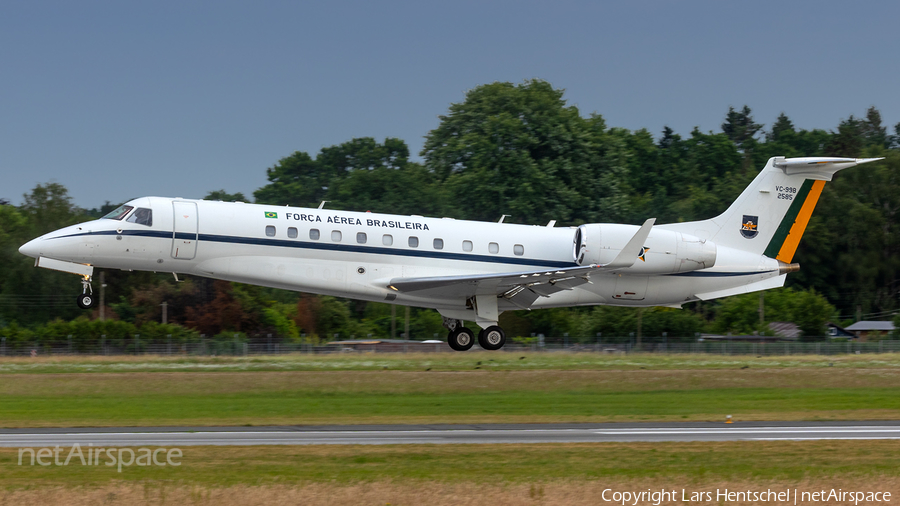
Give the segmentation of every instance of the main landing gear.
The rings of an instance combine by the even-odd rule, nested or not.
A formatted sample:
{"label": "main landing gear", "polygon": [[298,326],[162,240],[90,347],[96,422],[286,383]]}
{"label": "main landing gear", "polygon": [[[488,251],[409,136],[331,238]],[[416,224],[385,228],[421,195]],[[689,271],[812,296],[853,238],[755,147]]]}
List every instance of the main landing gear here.
{"label": "main landing gear", "polygon": [[84,309],[89,309],[95,306],[97,301],[92,292],[91,279],[89,276],[84,276],[82,279],[83,290],[82,294],[78,295],[76,302],[79,308]]}
{"label": "main landing gear", "polygon": [[[448,339],[448,343],[451,348],[456,351],[465,351],[470,349],[475,343],[475,336],[473,331],[468,328],[464,327],[462,321],[453,319],[444,318],[444,326],[449,329]],[[492,351],[501,349],[506,341],[505,332],[498,326],[494,325],[481,330],[478,335],[478,343],[480,347],[486,350]]]}
{"label": "main landing gear", "polygon": [[448,343],[451,348],[456,351],[465,351],[471,348],[475,341],[475,337],[473,331],[465,327],[460,326],[450,331],[448,337]]}
{"label": "main landing gear", "polygon": [[501,349],[506,340],[505,332],[500,327],[495,325],[496,326],[490,326],[482,330],[479,334],[478,338],[479,344],[483,349],[492,351]]}

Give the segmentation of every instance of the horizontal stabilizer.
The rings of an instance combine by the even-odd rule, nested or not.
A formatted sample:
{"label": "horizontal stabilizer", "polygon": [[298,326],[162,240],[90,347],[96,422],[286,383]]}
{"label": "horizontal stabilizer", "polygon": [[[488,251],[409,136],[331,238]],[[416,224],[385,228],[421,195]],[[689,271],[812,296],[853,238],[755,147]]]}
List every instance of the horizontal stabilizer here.
{"label": "horizontal stabilizer", "polygon": [[882,160],[884,158],[851,158],[829,157],[803,157],[799,158],[775,158],[774,166],[782,169],[787,176],[800,175],[805,176],[809,179],[830,181],[835,173],[843,169],[866,163]]}

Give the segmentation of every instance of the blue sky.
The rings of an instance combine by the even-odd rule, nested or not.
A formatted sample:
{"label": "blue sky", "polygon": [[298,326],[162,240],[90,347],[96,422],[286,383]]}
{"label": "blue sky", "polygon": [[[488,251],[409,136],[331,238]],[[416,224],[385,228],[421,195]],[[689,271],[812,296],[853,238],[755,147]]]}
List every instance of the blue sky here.
{"label": "blue sky", "polygon": [[541,78],[566,91],[566,99],[584,114],[601,113],[610,125],[659,133],[665,124],[686,135],[694,127],[717,131],[729,106],[750,105],[756,120],[769,126],[782,110],[801,128],[835,128],[840,120],[876,105],[889,127],[900,121],[900,67],[898,63],[900,2],[673,2],[396,2],[5,2],[0,12],[0,195],[16,203],[37,184],[54,180],[67,186],[76,204],[88,208],[144,195],[199,197],[214,189],[249,193],[266,183],[265,169],[296,150],[311,152],[358,137],[402,137],[416,154],[451,102],[463,101],[465,91],[483,83]]}

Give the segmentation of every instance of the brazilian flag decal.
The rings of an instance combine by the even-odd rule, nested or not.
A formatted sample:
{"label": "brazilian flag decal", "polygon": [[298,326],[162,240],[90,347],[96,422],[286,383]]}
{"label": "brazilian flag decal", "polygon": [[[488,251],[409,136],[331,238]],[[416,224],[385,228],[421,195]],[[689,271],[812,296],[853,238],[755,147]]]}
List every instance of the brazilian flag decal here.
{"label": "brazilian flag decal", "polygon": [[272,218],[277,219],[277,212],[267,212],[269,211],[265,212],[265,217],[268,218]]}

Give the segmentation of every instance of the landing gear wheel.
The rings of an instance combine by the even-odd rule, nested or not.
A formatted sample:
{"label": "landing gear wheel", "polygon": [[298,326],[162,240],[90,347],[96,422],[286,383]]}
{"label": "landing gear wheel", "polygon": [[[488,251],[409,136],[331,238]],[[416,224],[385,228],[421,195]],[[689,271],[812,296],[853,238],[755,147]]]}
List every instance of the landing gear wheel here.
{"label": "landing gear wheel", "polygon": [[91,276],[83,276],[81,280],[82,286],[83,287],[82,294],[79,295],[76,301],[79,308],[84,309],[90,309],[96,304],[91,285]]}
{"label": "landing gear wheel", "polygon": [[90,309],[95,305],[96,301],[93,295],[89,293],[78,294],[77,300],[77,304],[79,308],[84,309]]}
{"label": "landing gear wheel", "polygon": [[471,348],[476,340],[474,334],[470,329],[463,327],[458,327],[449,333],[448,339],[448,343],[451,348],[456,351],[465,351]]}
{"label": "landing gear wheel", "polygon": [[483,349],[493,351],[502,348],[506,340],[505,332],[498,326],[490,326],[480,331],[478,338],[479,344]]}

